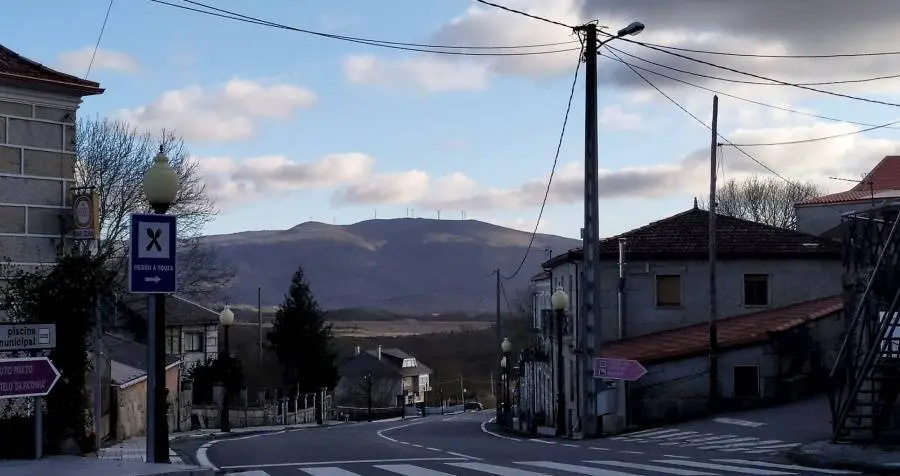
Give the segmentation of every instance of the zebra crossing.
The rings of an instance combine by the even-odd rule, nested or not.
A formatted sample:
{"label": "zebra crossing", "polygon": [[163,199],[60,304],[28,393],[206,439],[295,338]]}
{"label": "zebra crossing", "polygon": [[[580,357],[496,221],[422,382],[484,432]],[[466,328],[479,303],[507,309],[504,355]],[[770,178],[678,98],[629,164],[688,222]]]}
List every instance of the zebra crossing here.
{"label": "zebra crossing", "polygon": [[685,431],[677,429],[650,429],[611,438],[609,439],[633,443],[655,444],[661,446],[719,451],[729,453],[739,453],[757,455],[771,455],[786,451],[801,444],[797,442],[787,442],[776,439],[763,439],[754,437],[729,434],[702,433],[694,431]]}
{"label": "zebra crossing", "polygon": [[[312,464],[286,469],[280,469],[278,475],[293,474],[300,476],[470,476],[482,475],[503,476],[552,476],[573,475],[596,476],[639,476],[662,475],[688,476],[749,475],[761,476],[806,475],[838,475],[861,474],[855,471],[813,468],[796,465],[741,459],[713,459],[701,461],[683,457],[664,456],[640,462],[605,459],[575,462],[539,461],[520,461],[503,464],[498,464],[476,461],[460,461],[433,463],[428,466],[398,462],[390,464],[373,464],[369,465],[349,464],[342,466],[316,466]],[[226,473],[232,476],[275,476],[263,470],[253,470],[230,473]]]}

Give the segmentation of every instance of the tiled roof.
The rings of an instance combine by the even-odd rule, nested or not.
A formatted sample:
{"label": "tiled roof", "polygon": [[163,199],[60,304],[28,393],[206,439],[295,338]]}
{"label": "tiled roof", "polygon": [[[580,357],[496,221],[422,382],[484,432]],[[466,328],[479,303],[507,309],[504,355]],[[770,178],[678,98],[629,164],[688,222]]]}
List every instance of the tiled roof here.
{"label": "tiled roof", "polygon": [[97,82],[90,81],[57,71],[24,57],[0,44],[0,81],[42,86],[50,88],[70,90],[84,96],[89,95],[101,94],[103,91]]}
{"label": "tiled roof", "polygon": [[[176,295],[167,296],[166,303],[166,321],[167,325],[197,325],[218,324],[218,313]],[[143,318],[146,318],[147,312],[148,299],[146,295],[133,294],[125,296],[120,302]]]}
{"label": "tiled roof", "polygon": [[[841,296],[833,296],[795,304],[789,306],[726,318],[717,321],[717,327],[719,344],[722,349],[741,347],[768,341],[770,334],[788,330],[839,312],[844,308]],[[670,360],[706,354],[709,348],[708,327],[705,323],[677,329],[664,331],[608,344],[602,349],[602,356],[607,357],[637,360],[645,365]]]}
{"label": "tiled roof", "polygon": [[885,156],[859,183],[849,190],[808,199],[797,203],[798,206],[846,203],[883,198],[900,198],[900,156]]}
{"label": "tiled roof", "polygon": [[[839,244],[808,234],[723,215],[717,214],[717,258],[722,259],[765,259],[769,258],[784,259],[800,258],[839,259],[842,251]],[[708,256],[709,222],[709,211],[695,208],[601,241],[600,258],[618,258],[618,242],[621,237],[626,240],[626,256],[635,259],[675,260],[680,259],[704,259]],[[544,264],[545,269],[559,264],[581,259],[582,253],[579,248],[553,258]]]}
{"label": "tiled roof", "polygon": [[[397,348],[382,348],[382,353],[384,360],[396,368],[398,373],[403,376],[408,376],[426,374],[432,373],[432,369],[423,363],[413,356]],[[402,361],[407,358],[415,358],[416,360],[416,367],[402,367]],[[377,358],[378,353],[378,349],[372,349],[365,352]]]}

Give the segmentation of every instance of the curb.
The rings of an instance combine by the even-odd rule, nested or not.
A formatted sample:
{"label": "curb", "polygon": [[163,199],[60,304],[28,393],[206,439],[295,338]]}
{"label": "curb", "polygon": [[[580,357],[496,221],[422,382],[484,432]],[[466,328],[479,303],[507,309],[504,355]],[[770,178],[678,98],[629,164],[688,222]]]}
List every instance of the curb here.
{"label": "curb", "polygon": [[347,425],[349,423],[339,422],[331,425],[326,424],[310,426],[294,425],[290,425],[281,427],[239,432],[224,432],[218,431],[214,432],[190,434],[176,436],[169,439],[170,443],[187,440],[200,439],[206,439],[211,438],[219,440],[224,440],[239,437],[254,436],[264,434],[305,429],[311,429],[328,428]]}
{"label": "curb", "polygon": [[856,460],[838,459],[809,454],[803,450],[802,446],[793,448],[786,453],[786,456],[790,461],[799,465],[817,468],[826,469],[846,470],[859,471],[866,474],[887,475],[900,475],[900,467],[892,465]]}

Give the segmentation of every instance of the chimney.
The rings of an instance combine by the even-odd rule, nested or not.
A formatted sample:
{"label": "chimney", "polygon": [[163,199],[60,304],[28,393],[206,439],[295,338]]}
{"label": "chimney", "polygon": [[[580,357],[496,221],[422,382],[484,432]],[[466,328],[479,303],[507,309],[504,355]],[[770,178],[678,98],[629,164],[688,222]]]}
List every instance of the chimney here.
{"label": "chimney", "polygon": [[360,355],[361,351],[361,349],[359,345],[355,346],[355,354],[356,356]]}
{"label": "chimney", "polygon": [[382,345],[378,345],[377,348],[377,357],[380,361],[382,357]]}

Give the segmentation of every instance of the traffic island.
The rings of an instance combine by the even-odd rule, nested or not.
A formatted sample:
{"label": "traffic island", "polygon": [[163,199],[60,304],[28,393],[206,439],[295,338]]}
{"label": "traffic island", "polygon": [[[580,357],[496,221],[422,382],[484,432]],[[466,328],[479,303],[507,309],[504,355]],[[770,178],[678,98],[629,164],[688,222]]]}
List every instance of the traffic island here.
{"label": "traffic island", "polygon": [[868,474],[891,475],[900,475],[900,446],[887,446],[835,443],[828,441],[821,441],[801,445],[790,450],[787,454],[788,459],[800,465],[819,468],[860,471]]}

